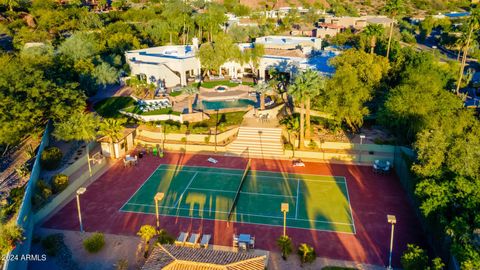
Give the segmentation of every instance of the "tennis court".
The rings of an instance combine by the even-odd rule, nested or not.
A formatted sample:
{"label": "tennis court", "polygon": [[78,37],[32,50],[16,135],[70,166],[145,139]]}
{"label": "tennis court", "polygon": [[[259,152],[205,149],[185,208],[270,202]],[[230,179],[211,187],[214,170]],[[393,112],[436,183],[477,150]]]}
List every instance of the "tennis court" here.
{"label": "tennis court", "polygon": [[121,208],[120,211],[129,212],[155,214],[155,203],[153,198],[157,192],[165,193],[164,199],[158,203],[160,215],[198,218],[267,225],[274,226],[283,226],[283,214],[280,210],[280,205],[285,202],[289,204],[289,211],[287,215],[287,227],[341,232],[353,234],[355,230],[350,203],[347,184],[345,177],[286,173],[280,172],[247,170],[191,166],[179,166],[162,164],[152,174]]}

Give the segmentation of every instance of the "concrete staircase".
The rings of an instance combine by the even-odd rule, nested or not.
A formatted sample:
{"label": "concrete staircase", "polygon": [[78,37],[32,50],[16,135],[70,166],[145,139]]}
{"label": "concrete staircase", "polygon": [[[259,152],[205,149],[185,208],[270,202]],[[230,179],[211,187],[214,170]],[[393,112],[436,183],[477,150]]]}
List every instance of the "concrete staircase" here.
{"label": "concrete staircase", "polygon": [[240,127],[238,132],[237,139],[227,146],[227,155],[238,156],[263,157],[278,157],[283,155],[283,145],[281,135],[282,137],[282,129],[278,128],[270,128],[248,127]]}

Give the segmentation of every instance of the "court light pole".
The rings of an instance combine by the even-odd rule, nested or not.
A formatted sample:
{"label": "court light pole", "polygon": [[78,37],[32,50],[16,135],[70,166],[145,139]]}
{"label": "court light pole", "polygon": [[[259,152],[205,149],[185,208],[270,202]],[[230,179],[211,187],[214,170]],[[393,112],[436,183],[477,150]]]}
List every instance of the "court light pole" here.
{"label": "court light pole", "polygon": [[283,236],[285,237],[286,235],[286,214],[289,210],[289,204],[287,203],[281,203],[281,211],[283,212],[284,216]]}
{"label": "court light pole", "polygon": [[164,197],[164,193],[162,192],[157,192],[155,196],[154,197],[155,204],[156,208],[156,227],[158,232],[160,226],[159,225],[159,205],[158,207],[159,201],[161,201]]}
{"label": "court light pole", "polygon": [[360,134],[360,151],[359,158],[359,162],[361,162],[363,149],[363,140],[367,137],[363,134]]}
{"label": "court light pole", "polygon": [[387,221],[392,225],[391,230],[390,246],[389,255],[389,264],[387,269],[390,270],[392,270],[393,269],[391,264],[392,256],[393,244],[394,230],[394,226],[396,223],[396,219],[395,215],[387,215]]}
{"label": "court light pole", "polygon": [[80,187],[76,192],[77,206],[79,222],[80,226],[80,230],[82,233],[84,232],[83,227],[81,212],[80,203],[80,195],[84,194],[86,192],[86,188],[84,187]]}
{"label": "court light pole", "polygon": [[213,152],[217,153],[217,141],[218,125],[218,115],[219,111],[218,109],[214,110],[216,111],[216,118],[215,133],[215,151]]}

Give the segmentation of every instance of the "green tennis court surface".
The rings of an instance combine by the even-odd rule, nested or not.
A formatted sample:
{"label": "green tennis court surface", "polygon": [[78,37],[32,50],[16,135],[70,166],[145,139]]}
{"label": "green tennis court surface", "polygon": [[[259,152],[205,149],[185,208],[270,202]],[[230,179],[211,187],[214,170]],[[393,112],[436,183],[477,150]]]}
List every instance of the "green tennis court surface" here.
{"label": "green tennis court surface", "polygon": [[[256,171],[250,170],[246,177],[231,217],[231,221],[278,226],[283,226],[283,214],[280,210],[281,203],[286,202],[290,205],[287,215],[287,227],[333,231],[349,233],[355,233],[355,227],[353,221],[346,180],[342,177],[293,174],[278,172]],[[159,202],[159,211],[161,215],[188,217],[221,220],[226,220],[238,190],[244,170],[202,167],[167,165],[160,165],[157,169],[144,183],[123,206],[120,210],[125,212],[148,213],[155,214],[155,203],[153,198],[157,192],[165,192],[165,198]]]}

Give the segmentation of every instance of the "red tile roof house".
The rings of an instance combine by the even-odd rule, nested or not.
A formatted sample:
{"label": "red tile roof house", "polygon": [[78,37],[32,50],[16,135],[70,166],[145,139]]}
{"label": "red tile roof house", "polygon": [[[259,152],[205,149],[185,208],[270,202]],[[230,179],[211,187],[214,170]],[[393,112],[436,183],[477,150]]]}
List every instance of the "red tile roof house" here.
{"label": "red tile roof house", "polygon": [[157,270],[161,269],[170,270],[262,270],[266,269],[267,259],[267,255],[258,255],[248,252],[236,252],[219,250],[184,247],[172,245],[159,245],[153,251],[142,268],[142,270]]}

